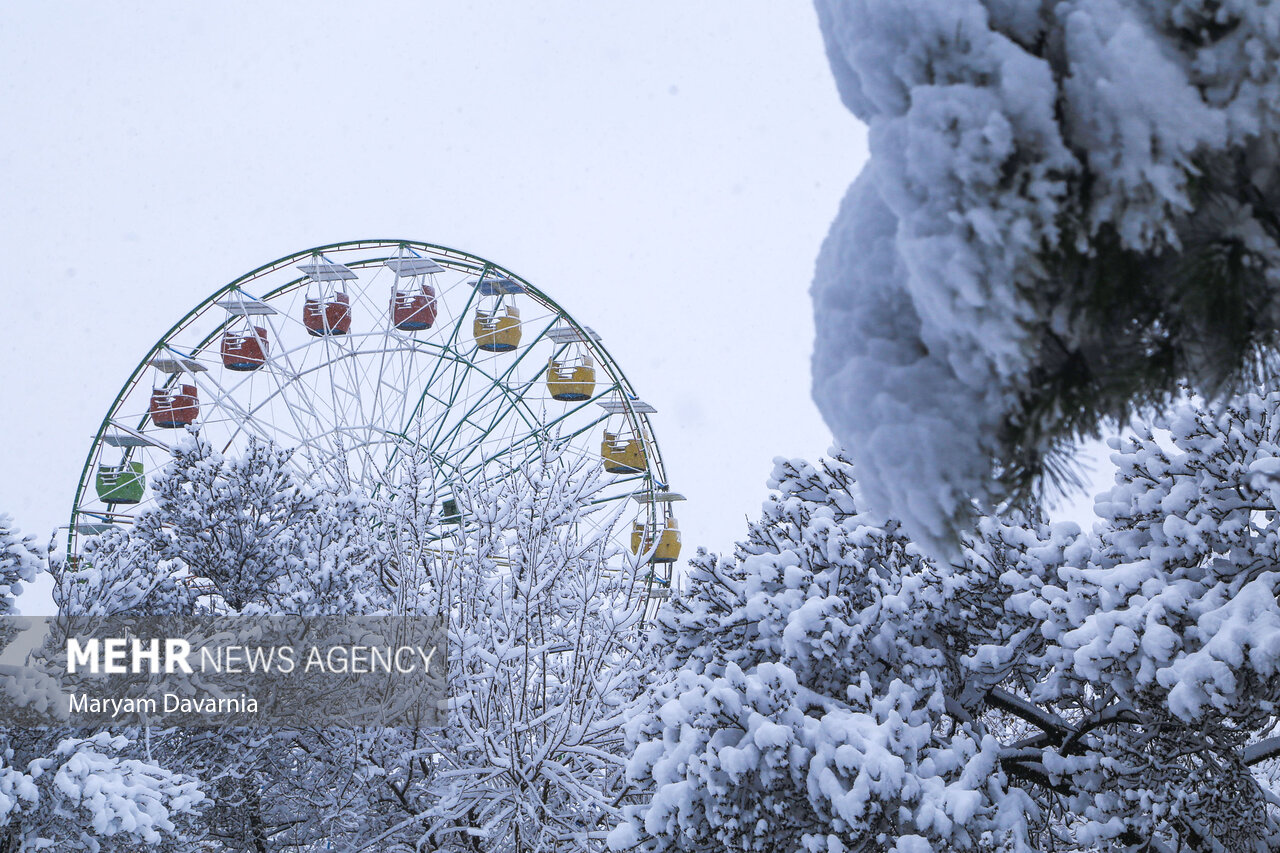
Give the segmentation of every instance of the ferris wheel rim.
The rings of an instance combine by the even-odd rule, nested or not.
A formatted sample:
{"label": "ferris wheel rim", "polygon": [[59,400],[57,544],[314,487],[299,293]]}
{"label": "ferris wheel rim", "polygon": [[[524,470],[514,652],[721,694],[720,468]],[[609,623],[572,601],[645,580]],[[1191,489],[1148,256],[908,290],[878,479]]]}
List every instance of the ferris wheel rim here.
{"label": "ferris wheel rim", "polygon": [[[101,464],[102,452],[121,405],[140,384],[153,361],[167,350],[183,355],[172,343],[177,336],[218,305],[218,300],[236,293],[262,303],[309,284],[308,276],[297,277],[275,287],[258,298],[244,289],[248,284],[311,258],[346,252],[371,251],[397,253],[353,260],[350,266],[364,268],[382,264],[405,251],[425,252],[444,267],[458,272],[500,276],[518,283],[528,295],[551,312],[552,321],[530,343],[541,340],[553,326],[560,322],[573,329],[614,382],[603,392],[568,409],[570,414],[615,391],[623,405],[623,413],[634,434],[643,438],[649,468],[614,482],[636,480],[648,483],[650,493],[666,489],[666,475],[660,448],[646,411],[637,411],[630,401],[639,399],[621,366],[592,333],[550,296],[516,272],[480,256],[440,244],[404,239],[364,239],[319,245],[287,254],[261,265],[213,291],[164,332],[144,354],[112,400],[88,448],[74,498],[68,534],[68,554],[72,553],[78,538],[78,522],[82,515],[105,520],[108,513],[92,513],[82,509],[93,474],[95,460]],[[413,334],[403,336],[418,345],[434,347],[456,359],[460,352],[452,346],[465,322],[465,316],[480,292],[476,287],[453,325],[453,337],[444,346],[413,339]],[[238,320],[230,314],[191,353],[206,353],[210,342]],[[434,372],[415,408],[415,416],[435,378]],[[515,409],[529,404],[517,394]],[[591,428],[608,418],[608,413],[593,421]],[[115,512],[116,519],[132,517],[127,513]],[[366,338],[389,332],[364,332]],[[340,358],[356,358],[360,353],[352,352]],[[532,424],[528,437],[537,433],[537,427]],[[309,368],[318,371],[328,361]],[[543,366],[531,384],[547,370]],[[167,384],[175,383],[176,373]],[[108,504],[108,511],[118,505]]]}

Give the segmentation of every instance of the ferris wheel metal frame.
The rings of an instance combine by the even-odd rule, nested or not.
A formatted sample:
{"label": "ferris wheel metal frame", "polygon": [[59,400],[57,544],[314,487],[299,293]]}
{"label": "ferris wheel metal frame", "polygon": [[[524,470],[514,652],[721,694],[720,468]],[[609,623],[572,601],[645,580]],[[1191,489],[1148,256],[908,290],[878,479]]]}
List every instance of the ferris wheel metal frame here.
{"label": "ferris wheel metal frame", "polygon": [[[611,476],[607,501],[632,499],[637,505],[631,550],[649,550],[674,524],[670,504],[684,497],[669,490],[666,472],[650,418],[656,409],[643,401],[595,332],[579,322],[542,290],[507,268],[467,252],[421,241],[372,239],[327,244],[286,255],[246,273],[215,291],[175,323],[145,354],[109,405],[86,455],[72,507],[67,541],[68,555],[76,554],[83,538],[130,522],[139,508],[134,503],[103,501],[99,482],[108,446],[121,449],[120,472],[139,456],[169,454],[171,427],[159,427],[151,410],[138,410],[149,369],[168,375],[151,393],[181,394],[188,383],[199,391],[201,428],[215,421],[224,432],[223,452],[252,434],[301,449],[314,470],[348,466],[353,452],[365,456],[358,480],[376,490],[380,464],[373,454],[391,448],[390,460],[406,446],[425,450],[434,462],[461,478],[490,476],[494,464],[510,466],[513,460],[501,456],[524,448],[526,461],[547,440],[566,446],[616,419],[642,447],[644,468]],[[308,312],[312,286],[319,284],[322,311],[329,311],[324,282],[331,271],[345,283],[367,273],[370,280],[358,294],[367,307],[379,307],[367,297],[373,283],[388,267],[394,271],[387,325],[356,333],[330,330],[328,313],[313,338],[285,349],[279,327],[257,327],[257,316],[279,315],[285,327],[297,320],[274,306],[297,305],[300,293]],[[411,257],[435,264],[440,271],[463,277],[432,297],[432,321],[439,305],[448,307],[449,321],[428,334],[406,333],[394,321],[403,268],[394,263]],[[252,381],[248,371],[222,382],[213,366],[226,367],[218,344],[237,326],[247,322],[275,351],[260,364],[277,388],[244,402],[236,392]],[[461,341],[469,319],[487,298],[494,298],[492,317],[508,296],[530,300],[541,312],[517,324],[533,334],[510,351],[481,348],[479,318],[470,345]],[[568,352],[588,353],[594,366],[591,393],[580,399],[553,398],[566,406],[549,416],[545,398],[526,398]],[[372,394],[402,394],[399,424],[346,423],[350,413],[364,414],[358,358],[381,358]],[[672,561],[651,563],[646,588],[651,600],[670,589]],[[420,357],[434,359],[411,408],[408,363]],[[521,374],[517,370],[534,351],[551,354],[547,362]],[[398,357],[402,373],[384,379],[381,372]],[[513,422],[528,428],[523,434],[494,434]],[[311,433],[326,422],[333,428],[322,443]],[[487,379],[490,387],[469,391],[472,377]],[[425,448],[422,442],[424,422],[436,428]],[[328,391],[328,409],[321,413],[317,396]],[[464,286],[465,300],[442,298]],[[308,364],[306,347],[325,350]],[[250,291],[265,282],[269,289],[259,297]],[[207,405],[220,416],[206,421]],[[349,328],[355,305],[349,304],[346,315]],[[451,423],[459,405],[470,407]],[[441,447],[461,455],[443,456]]]}

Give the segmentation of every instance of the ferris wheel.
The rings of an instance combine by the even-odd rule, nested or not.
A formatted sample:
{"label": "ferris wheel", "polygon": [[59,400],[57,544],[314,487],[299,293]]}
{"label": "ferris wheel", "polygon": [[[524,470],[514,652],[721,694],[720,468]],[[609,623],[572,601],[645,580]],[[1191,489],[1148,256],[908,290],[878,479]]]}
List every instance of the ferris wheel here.
{"label": "ferris wheel", "polygon": [[670,490],[650,419],[655,408],[641,400],[595,332],[572,317],[546,294],[505,268],[463,251],[408,240],[372,240],[325,245],[273,261],[224,286],[178,321],[140,361],[107,411],[89,449],[74,500],[67,546],[75,554],[82,539],[131,522],[150,501],[146,477],[167,465],[172,447],[192,425],[223,454],[234,455],[255,436],[294,450],[294,462],[339,484],[377,491],[407,447],[429,461],[441,482],[438,512],[442,523],[467,524],[450,489],[509,475],[550,441],[566,455],[601,462],[609,482],[595,503],[622,507],[624,543],[635,553],[650,553],[649,596],[664,596],[682,543],[671,504],[684,498]]}

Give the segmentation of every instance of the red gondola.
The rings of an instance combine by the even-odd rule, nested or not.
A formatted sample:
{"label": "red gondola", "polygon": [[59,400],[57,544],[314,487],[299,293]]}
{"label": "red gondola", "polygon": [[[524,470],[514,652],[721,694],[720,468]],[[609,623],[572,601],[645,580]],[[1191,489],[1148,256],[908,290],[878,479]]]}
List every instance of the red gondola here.
{"label": "red gondola", "polygon": [[401,291],[397,289],[391,299],[391,309],[393,324],[397,329],[408,331],[421,331],[431,327],[437,317],[437,308],[434,287],[424,283],[419,291]]}
{"label": "red gondola", "polygon": [[221,345],[221,355],[225,368],[236,371],[251,371],[262,367],[269,355],[269,342],[267,330],[263,327],[255,326],[249,331],[236,332],[229,330],[224,333]]}
{"label": "red gondola", "polygon": [[349,299],[346,293],[338,292],[331,298],[307,298],[304,305],[303,320],[310,335],[317,336],[348,334],[351,323],[351,309]]}
{"label": "red gondola", "polygon": [[175,390],[163,388],[155,388],[151,396],[149,409],[151,417],[156,426],[164,428],[179,428],[192,424],[200,412],[196,385],[182,384]]}

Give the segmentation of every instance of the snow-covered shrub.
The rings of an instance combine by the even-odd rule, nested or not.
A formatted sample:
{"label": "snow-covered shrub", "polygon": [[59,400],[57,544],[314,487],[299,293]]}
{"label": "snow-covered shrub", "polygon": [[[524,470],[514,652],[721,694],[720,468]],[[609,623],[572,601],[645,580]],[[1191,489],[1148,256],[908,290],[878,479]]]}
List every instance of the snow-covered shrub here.
{"label": "snow-covered shrub", "polygon": [[130,757],[136,745],[127,737],[101,732],[86,737],[30,732],[11,733],[21,755],[37,747],[44,754],[15,765],[15,748],[11,742],[0,757],[0,849],[8,853],[43,850],[82,851],[89,853],[159,849],[181,838],[206,798],[194,778],[165,769],[145,759]]}
{"label": "snow-covered shrub", "polygon": [[[166,768],[146,757],[133,740],[122,735],[78,733],[61,727],[25,728],[11,724],[0,727],[0,852],[49,850],[94,852],[172,849],[168,845],[185,843],[186,832],[206,800],[193,777]],[[29,581],[46,568],[44,551],[14,529],[8,516],[0,516],[0,617],[12,617],[22,581]],[[11,663],[0,666],[0,704],[9,720],[32,706],[45,715],[53,706],[57,684],[40,671]],[[6,622],[0,634],[0,649],[14,638],[14,625]],[[137,597],[133,585],[126,584],[116,597],[117,603]],[[65,562],[57,559],[55,566],[65,568]],[[115,589],[115,577],[105,583]],[[101,617],[100,609],[89,618]]]}

